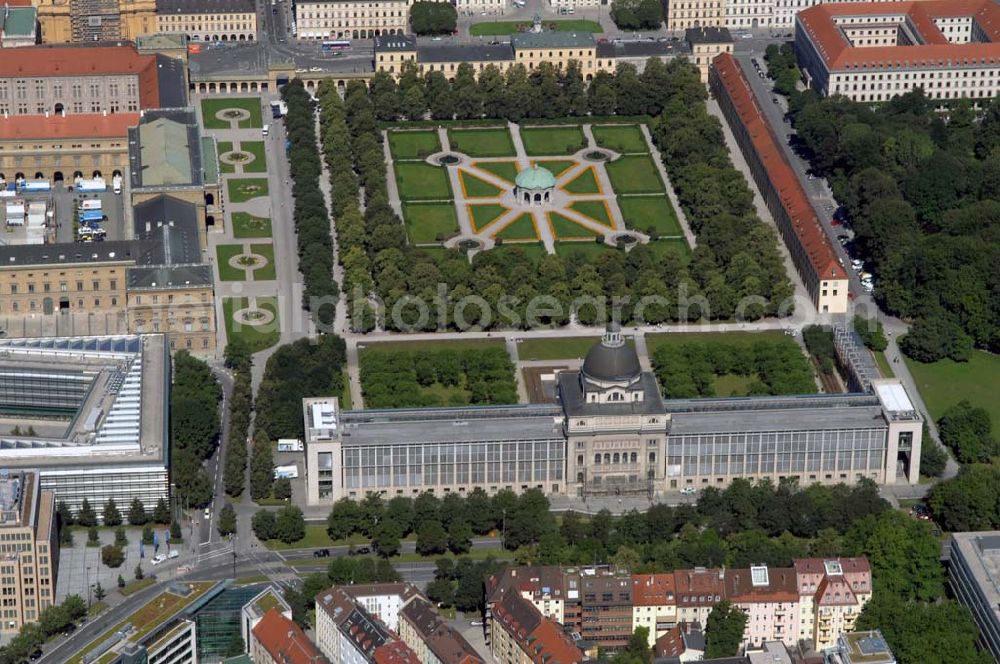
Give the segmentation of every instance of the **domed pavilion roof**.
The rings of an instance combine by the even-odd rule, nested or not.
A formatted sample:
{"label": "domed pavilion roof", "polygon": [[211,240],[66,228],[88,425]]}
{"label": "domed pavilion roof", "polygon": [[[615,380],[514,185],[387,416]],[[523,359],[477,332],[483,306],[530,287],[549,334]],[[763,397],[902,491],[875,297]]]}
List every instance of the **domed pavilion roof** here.
{"label": "domed pavilion roof", "polygon": [[555,187],[556,179],[552,173],[547,169],[538,165],[534,165],[519,172],[516,178],[516,184],[519,189],[536,190],[549,189]]}
{"label": "domed pavilion roof", "polygon": [[607,327],[606,332],[600,343],[593,346],[587,354],[582,367],[582,372],[585,377],[595,381],[606,382],[614,382],[631,381],[639,377],[641,373],[641,369],[638,357],[634,348],[626,344],[621,332],[620,326],[614,322],[610,322]]}

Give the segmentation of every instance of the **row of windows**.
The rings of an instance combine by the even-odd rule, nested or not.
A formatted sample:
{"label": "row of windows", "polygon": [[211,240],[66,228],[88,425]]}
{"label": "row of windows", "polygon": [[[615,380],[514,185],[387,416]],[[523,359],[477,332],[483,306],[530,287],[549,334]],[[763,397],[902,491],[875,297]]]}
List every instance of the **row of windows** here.
{"label": "row of windows", "polygon": [[[91,280],[91,290],[97,291],[102,289],[100,280]],[[84,291],[84,281],[78,279],[75,283],[75,289],[78,293]],[[31,282],[26,285],[26,293],[36,293],[36,284]],[[68,292],[69,288],[68,282],[59,282],[59,292]],[[45,281],[42,285],[42,292],[46,293],[51,292],[51,284]],[[117,280],[113,279],[109,281],[109,290],[117,290]],[[14,295],[18,294],[18,284],[10,284],[10,293]]]}
{"label": "row of windows", "polygon": [[371,12],[355,12],[351,13],[345,12],[307,12],[297,18],[300,20],[319,19],[363,19],[379,17],[386,18],[394,17],[401,18],[405,18],[407,12],[403,11],[375,11]]}
{"label": "row of windows", "polygon": [[[56,308],[69,309],[72,303],[67,298],[62,304],[52,301],[50,297],[40,302],[33,300],[28,301],[28,312],[43,311],[47,313],[52,313]],[[12,301],[10,304],[10,311],[15,313],[23,311],[20,301]],[[82,309],[85,307],[85,300],[81,298],[76,300],[76,309]],[[102,300],[99,298],[93,298],[93,307],[100,309]],[[116,307],[119,299],[114,297],[110,299],[110,307]],[[4,311],[3,303],[0,303],[0,314]]]}
{"label": "row of windows", "polygon": [[[113,101],[105,108],[100,101],[93,101],[87,106],[82,102],[76,101],[71,103],[69,107],[59,109],[75,113],[102,113],[106,111],[110,113],[116,113],[125,110],[129,112],[134,112],[138,110],[138,101],[130,100],[123,106]],[[24,102],[20,102],[15,105],[0,102],[0,114],[7,115],[25,115],[32,114],[41,115],[53,109],[48,100],[38,102],[35,106],[33,111],[29,111],[29,105]]]}
{"label": "row of windows", "polygon": [[[63,97],[66,87],[63,81],[50,82],[43,79],[36,79],[31,86],[24,80],[15,80],[12,85],[9,80],[0,80],[0,99],[12,98],[17,99],[27,99],[29,89],[33,89],[34,97],[59,98]],[[87,84],[76,82],[68,86],[72,99],[82,99],[85,92],[89,92],[90,97],[106,96],[119,97],[124,93],[129,96],[136,96],[138,92],[138,81],[127,82],[123,87],[118,81],[109,82],[101,79]]]}
{"label": "row of windows", "polygon": [[221,15],[207,14],[173,15],[161,15],[157,17],[160,22],[174,23],[195,21],[197,22],[206,21],[250,21],[256,19],[254,14],[241,13],[237,14],[225,14]]}

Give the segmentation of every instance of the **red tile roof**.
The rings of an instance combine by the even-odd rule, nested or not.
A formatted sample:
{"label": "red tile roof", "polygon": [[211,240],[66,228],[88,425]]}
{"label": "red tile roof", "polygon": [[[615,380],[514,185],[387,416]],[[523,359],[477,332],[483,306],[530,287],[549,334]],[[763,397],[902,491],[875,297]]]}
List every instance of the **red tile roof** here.
{"label": "red tile roof", "polygon": [[394,641],[378,647],[373,652],[373,659],[376,664],[420,664],[417,654],[403,641]]}
{"label": "red tile roof", "polygon": [[633,604],[637,606],[655,606],[672,605],[676,603],[675,593],[674,573],[666,574],[632,574],[633,592]]}
{"label": "red tile roof", "polygon": [[0,117],[0,140],[37,139],[110,138],[127,138],[128,128],[137,125],[140,117],[139,113],[117,113],[108,115],[96,114],[75,114],[63,116],[23,115]]}
{"label": "red tile roof", "polygon": [[818,219],[798,178],[787,161],[777,140],[759,107],[756,103],[748,82],[731,54],[723,53],[714,59],[713,66],[752,142],[755,152],[766,170],[768,178],[781,199],[781,203],[792,223],[792,228],[806,254],[813,269],[821,280],[833,280],[846,279],[846,275],[828,238],[822,228]]}
{"label": "red tile roof", "polygon": [[0,0],[0,6],[6,5],[12,7],[32,7],[32,0]]}
{"label": "red tile roof", "polygon": [[[1000,63],[1000,7],[991,0],[917,0],[919,1],[818,4],[799,13],[796,18],[830,71],[863,68],[889,68],[986,63]],[[884,16],[888,19],[902,21],[906,16],[926,43],[898,46],[853,47],[838,25],[837,19],[843,22],[855,17]],[[934,18],[972,17],[990,41],[983,43],[951,44],[936,25]]]}
{"label": "red tile roof", "polygon": [[584,659],[584,654],[556,622],[544,617],[530,601],[518,595],[509,593],[493,605],[493,625],[508,632],[518,643],[520,647],[535,664],[576,664]]}
{"label": "red tile roof", "polygon": [[726,570],[726,597],[734,603],[740,604],[788,602],[797,602],[799,597],[796,572],[795,568],[768,568],[767,573],[768,584],[754,586],[751,570],[745,569]]}
{"label": "red tile roof", "polygon": [[138,74],[140,102],[142,108],[155,108],[159,106],[159,94],[157,80],[157,60],[155,55],[140,55],[133,45],[95,46],[78,45],[66,46],[43,45],[6,49],[0,61],[0,78],[15,77],[72,77]]}
{"label": "red tile roof", "polygon": [[329,664],[328,660],[322,655],[298,625],[284,616],[277,608],[271,608],[257,624],[252,631],[254,637],[276,662],[284,664]]}
{"label": "red tile roof", "polygon": [[695,605],[710,606],[724,597],[724,570],[698,568],[691,570],[679,570],[674,573],[678,605]]}

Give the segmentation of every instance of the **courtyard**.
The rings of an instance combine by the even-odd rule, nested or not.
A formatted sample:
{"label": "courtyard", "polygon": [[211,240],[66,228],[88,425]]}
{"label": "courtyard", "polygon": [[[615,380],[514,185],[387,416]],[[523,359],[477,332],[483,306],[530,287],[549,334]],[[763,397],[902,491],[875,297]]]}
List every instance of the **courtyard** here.
{"label": "courtyard", "polygon": [[683,229],[683,222],[671,201],[668,181],[643,126],[636,124],[591,124],[568,121],[564,124],[535,126],[514,124],[471,127],[443,123],[438,128],[391,128],[386,131],[390,176],[398,194],[393,202],[404,221],[409,241],[416,246],[458,248],[470,251],[493,250],[512,243],[531,254],[591,252],[614,247],[629,247],[648,242],[657,254],[688,254],[690,250]]}

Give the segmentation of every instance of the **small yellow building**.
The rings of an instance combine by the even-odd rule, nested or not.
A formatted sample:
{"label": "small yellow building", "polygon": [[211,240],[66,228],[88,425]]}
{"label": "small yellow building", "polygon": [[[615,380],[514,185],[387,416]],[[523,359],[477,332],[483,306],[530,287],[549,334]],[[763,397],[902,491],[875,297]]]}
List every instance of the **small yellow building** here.
{"label": "small yellow building", "polygon": [[692,53],[692,61],[698,68],[702,82],[708,84],[711,65],[715,57],[723,53],[733,53],[733,39],[728,29],[724,27],[698,27],[686,29],[685,34],[685,41],[690,45]]}

